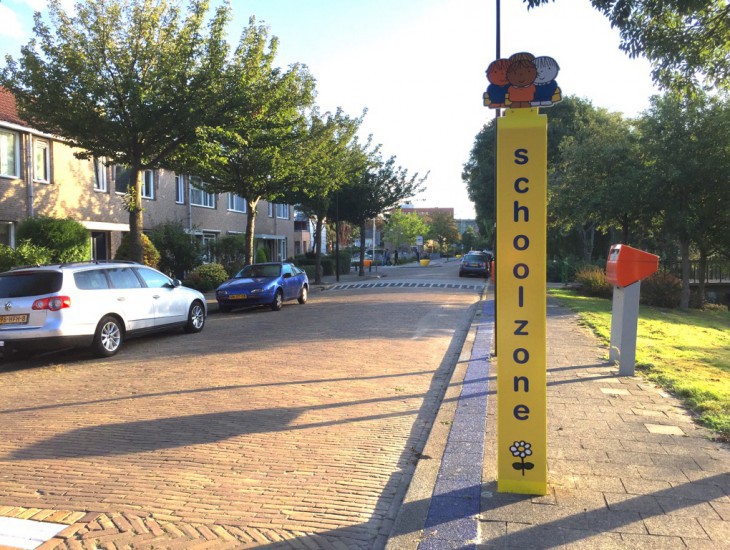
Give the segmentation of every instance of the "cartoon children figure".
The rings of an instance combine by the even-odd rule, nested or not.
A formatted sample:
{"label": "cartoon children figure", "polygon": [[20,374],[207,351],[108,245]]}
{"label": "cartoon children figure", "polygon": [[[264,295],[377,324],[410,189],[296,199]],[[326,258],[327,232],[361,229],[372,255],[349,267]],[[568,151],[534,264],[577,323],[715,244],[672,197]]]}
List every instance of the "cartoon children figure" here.
{"label": "cartoon children figure", "polygon": [[546,56],[536,57],[534,63],[537,71],[537,75],[535,79],[535,94],[531,104],[533,106],[550,106],[554,103],[560,102],[562,98],[560,89],[555,81],[555,77],[557,76],[559,69],[557,62],[553,58]]}
{"label": "cartoon children figure", "polygon": [[493,108],[505,108],[505,97],[509,84],[506,73],[509,66],[509,60],[505,59],[498,59],[490,64],[486,71],[486,76],[490,83],[486,91],[483,95],[484,105]]}
{"label": "cartoon children figure", "polygon": [[509,59],[509,65],[506,75],[510,85],[505,100],[505,104],[510,108],[529,108],[534,98],[536,88],[534,84],[537,72],[534,62],[535,57],[531,53],[522,52],[512,55]]}

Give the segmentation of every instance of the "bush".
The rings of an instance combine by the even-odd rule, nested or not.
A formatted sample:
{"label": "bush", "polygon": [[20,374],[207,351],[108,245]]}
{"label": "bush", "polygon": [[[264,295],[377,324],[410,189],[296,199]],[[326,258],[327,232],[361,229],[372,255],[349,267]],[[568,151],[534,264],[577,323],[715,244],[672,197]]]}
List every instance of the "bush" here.
{"label": "bush", "polygon": [[[143,254],[143,264],[155,268],[159,265],[160,257],[160,253],[147,235],[142,234]],[[115,256],[115,260],[133,260],[131,252],[131,240],[130,233],[125,233],[122,237],[120,245],[117,250]]]}
{"label": "bush", "polygon": [[193,288],[202,292],[208,292],[215,289],[229,278],[225,269],[221,264],[215,263],[208,263],[200,266],[193,270],[183,282],[184,285]]}
{"label": "bush", "polygon": [[549,282],[566,284],[574,280],[577,272],[584,264],[573,258],[566,258],[558,260],[549,260],[547,263],[547,281]]}
{"label": "bush", "polygon": [[239,235],[227,235],[216,241],[213,245],[214,256],[218,259],[218,263],[223,265],[230,277],[234,275],[243,268],[245,261],[245,255],[244,255],[246,236],[239,233]]}
{"label": "bush", "polygon": [[675,308],[679,306],[680,302],[682,287],[682,280],[671,274],[666,272],[657,272],[642,281],[640,290],[642,303],[652,306],[668,308]]}
{"label": "bush", "polygon": [[258,248],[256,251],[255,259],[255,263],[265,263],[269,261],[267,252],[265,248]]}
{"label": "bush", "polygon": [[605,271],[601,268],[596,266],[586,266],[579,269],[576,273],[575,279],[579,285],[579,291],[585,295],[606,298],[611,298],[613,291],[613,286],[606,281]]}
{"label": "bush", "polygon": [[89,260],[91,256],[91,245],[88,230],[79,222],[70,218],[60,219],[45,217],[27,219],[20,223],[17,230],[17,237],[19,241],[29,241],[36,247],[41,247],[49,251],[51,255],[50,262],[68,262]]}
{"label": "bush", "polygon": [[40,265],[52,263],[52,252],[43,247],[35,245],[28,240],[25,240],[20,242],[15,249],[5,245],[0,245],[0,272],[4,272],[14,267],[26,265]]}
{"label": "bush", "polygon": [[[339,270],[340,274],[348,274],[351,270],[351,262],[352,256],[348,251],[340,250],[339,253]],[[333,262],[336,260],[336,254],[333,258]]]}
{"label": "bush", "polygon": [[187,232],[180,221],[169,221],[156,226],[150,234],[150,238],[155,247],[160,253],[158,269],[174,277],[181,278],[188,272],[200,264],[201,248],[200,243]]}
{"label": "bush", "polygon": [[[335,275],[335,261],[333,257],[323,256],[321,258],[322,276]],[[311,259],[308,254],[303,256],[296,256],[295,262],[297,266],[303,268],[307,266],[312,266],[313,268],[316,264],[316,259],[312,258]],[[342,263],[341,266],[341,273],[348,273],[350,268],[350,264],[348,261],[347,265],[347,269],[343,271]]]}

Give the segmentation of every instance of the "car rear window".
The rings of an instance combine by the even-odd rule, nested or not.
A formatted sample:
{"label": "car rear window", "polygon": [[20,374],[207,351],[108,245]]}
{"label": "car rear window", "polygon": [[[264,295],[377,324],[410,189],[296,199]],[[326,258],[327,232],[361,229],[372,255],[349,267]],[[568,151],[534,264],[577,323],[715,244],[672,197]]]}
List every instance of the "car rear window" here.
{"label": "car rear window", "polygon": [[464,261],[469,262],[480,262],[484,263],[486,259],[485,256],[481,255],[473,254],[469,254],[464,257]]}
{"label": "car rear window", "polygon": [[33,296],[49,294],[57,292],[61,289],[62,283],[62,275],[60,272],[46,271],[21,271],[19,272],[7,273],[0,275],[0,298],[13,298]]}

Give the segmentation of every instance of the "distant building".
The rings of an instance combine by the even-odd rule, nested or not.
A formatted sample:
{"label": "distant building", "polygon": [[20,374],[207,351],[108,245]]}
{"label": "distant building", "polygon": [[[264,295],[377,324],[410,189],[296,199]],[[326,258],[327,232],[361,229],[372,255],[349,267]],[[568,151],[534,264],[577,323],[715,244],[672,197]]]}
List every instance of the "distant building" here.
{"label": "distant building", "polygon": [[448,215],[452,218],[454,218],[454,207],[415,207],[409,203],[401,206],[401,211],[404,213],[414,213],[424,217],[432,217],[435,215],[444,213]]}
{"label": "distant building", "polygon": [[479,229],[475,219],[456,219],[455,222],[456,222],[459,233],[463,235],[463,233],[467,231],[467,229],[472,228],[475,234],[478,235],[479,233]]}

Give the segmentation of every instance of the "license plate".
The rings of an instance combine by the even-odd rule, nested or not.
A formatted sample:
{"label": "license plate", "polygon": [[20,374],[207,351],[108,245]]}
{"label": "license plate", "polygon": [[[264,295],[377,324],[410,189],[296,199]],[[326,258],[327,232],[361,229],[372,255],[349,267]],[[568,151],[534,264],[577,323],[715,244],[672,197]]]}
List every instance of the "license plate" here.
{"label": "license plate", "polygon": [[243,300],[247,299],[247,295],[243,294],[236,294],[232,295],[229,295],[229,299],[234,300]]}
{"label": "license plate", "polygon": [[28,324],[28,314],[19,314],[17,315],[0,315],[0,324]]}

